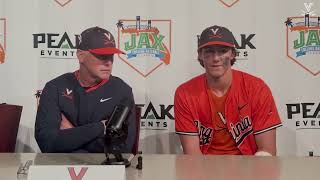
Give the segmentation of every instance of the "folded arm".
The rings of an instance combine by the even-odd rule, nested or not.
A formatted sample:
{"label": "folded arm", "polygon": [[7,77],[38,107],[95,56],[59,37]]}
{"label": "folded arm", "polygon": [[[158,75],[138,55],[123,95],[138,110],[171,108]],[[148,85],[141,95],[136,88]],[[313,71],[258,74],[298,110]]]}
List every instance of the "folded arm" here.
{"label": "folded arm", "polygon": [[[69,128],[72,124],[65,121],[63,121],[63,117],[59,108],[58,101],[58,92],[56,87],[52,85],[47,84],[42,93],[37,113],[36,121],[35,126],[35,137],[38,144],[42,152],[72,152],[77,150],[87,143],[102,135],[104,131],[104,127],[102,123],[98,122],[77,127]],[[62,128],[60,130],[61,123],[62,122]]]}

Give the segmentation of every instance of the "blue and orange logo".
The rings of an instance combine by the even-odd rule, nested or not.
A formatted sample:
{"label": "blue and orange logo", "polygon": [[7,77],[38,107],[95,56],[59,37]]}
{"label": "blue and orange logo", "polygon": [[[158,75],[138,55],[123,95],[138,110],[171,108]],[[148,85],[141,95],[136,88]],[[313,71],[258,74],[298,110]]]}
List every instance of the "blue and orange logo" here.
{"label": "blue and orange logo", "polygon": [[131,67],[137,72],[144,77],[146,77],[149,75],[162,65],[166,65],[170,64],[171,42],[171,20],[148,20],[140,19],[140,16],[137,16],[136,19],[120,19],[117,24],[118,30],[118,47],[123,50],[127,54],[119,54],[119,58]]}
{"label": "blue and orange logo", "polygon": [[319,60],[320,50],[320,17],[315,16],[314,12],[312,9],[313,3],[304,3],[306,10],[303,16],[296,16],[288,17],[285,22],[286,26],[286,52],[288,57],[308,72],[315,76],[320,73],[320,64]]}

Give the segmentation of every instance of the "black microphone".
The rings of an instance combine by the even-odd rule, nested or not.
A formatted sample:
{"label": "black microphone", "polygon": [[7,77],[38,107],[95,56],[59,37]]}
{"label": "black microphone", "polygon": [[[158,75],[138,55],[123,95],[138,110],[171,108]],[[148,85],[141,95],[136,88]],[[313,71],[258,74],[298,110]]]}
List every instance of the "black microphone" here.
{"label": "black microphone", "polygon": [[123,129],[123,125],[127,123],[126,121],[129,114],[133,106],[133,101],[127,98],[125,98],[120,101],[120,104],[116,105],[109,119],[106,123],[106,132],[110,134],[109,135],[113,136],[115,135],[119,135]]}
{"label": "black microphone", "polygon": [[[105,150],[106,160],[101,164],[114,165],[125,165],[126,167],[130,166],[131,163],[126,159],[122,157],[121,147],[125,144],[125,141],[128,135],[128,121],[127,119],[134,104],[133,100],[127,99],[129,98],[125,98],[120,101],[120,104],[116,105],[109,119],[106,123],[105,146]],[[111,159],[108,154],[112,154],[115,158]]]}

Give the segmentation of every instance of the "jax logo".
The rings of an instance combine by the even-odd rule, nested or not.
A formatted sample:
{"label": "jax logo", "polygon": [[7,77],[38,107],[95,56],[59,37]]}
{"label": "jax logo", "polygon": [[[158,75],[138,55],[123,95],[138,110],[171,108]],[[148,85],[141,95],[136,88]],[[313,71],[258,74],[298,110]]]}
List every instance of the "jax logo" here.
{"label": "jax logo", "polygon": [[171,39],[171,20],[144,20],[137,16],[135,20],[126,20],[122,19],[118,21],[117,25],[118,29],[118,47],[126,52],[125,56],[124,54],[119,54],[119,58],[127,64],[145,78],[162,65],[170,65]]}
{"label": "jax logo", "polygon": [[76,47],[78,46],[79,42],[79,35],[74,34],[72,35],[68,34],[66,32],[62,33],[43,33],[33,34],[33,48],[38,49],[40,58],[57,59],[75,59],[76,57]]}
{"label": "jax logo", "polygon": [[221,2],[227,7],[231,7],[239,1],[240,0],[218,0]]}
{"label": "jax logo", "polygon": [[73,0],[53,0],[62,7],[63,7],[72,1]]}
{"label": "jax logo", "polygon": [[3,64],[5,60],[6,44],[6,19],[4,18],[0,18],[0,64]]}
{"label": "jax logo", "polygon": [[305,8],[306,9],[302,11],[304,15],[300,16],[288,17],[285,22],[286,27],[286,51],[288,57],[308,72],[315,76],[320,73],[320,64],[319,60],[320,48],[320,16],[316,17],[312,8],[314,4],[312,3],[304,3]]}

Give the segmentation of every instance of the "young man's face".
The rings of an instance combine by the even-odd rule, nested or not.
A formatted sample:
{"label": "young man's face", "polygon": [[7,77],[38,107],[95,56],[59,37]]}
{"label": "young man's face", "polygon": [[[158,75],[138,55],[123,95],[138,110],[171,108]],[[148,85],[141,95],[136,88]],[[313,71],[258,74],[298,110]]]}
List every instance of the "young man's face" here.
{"label": "young man's face", "polygon": [[113,60],[114,56],[113,54],[109,55],[97,55],[93,54],[88,51],[82,51],[80,56],[78,54],[78,57],[80,62],[87,71],[89,76],[94,79],[101,80],[105,79],[109,79],[110,76],[112,71]]}
{"label": "young man's face", "polygon": [[210,46],[202,48],[199,53],[199,57],[203,62],[203,64],[207,74],[208,74],[213,78],[219,78],[223,76],[230,68],[231,70],[231,60],[235,57],[235,53],[233,51],[231,47],[216,45],[212,45],[214,46]]}

